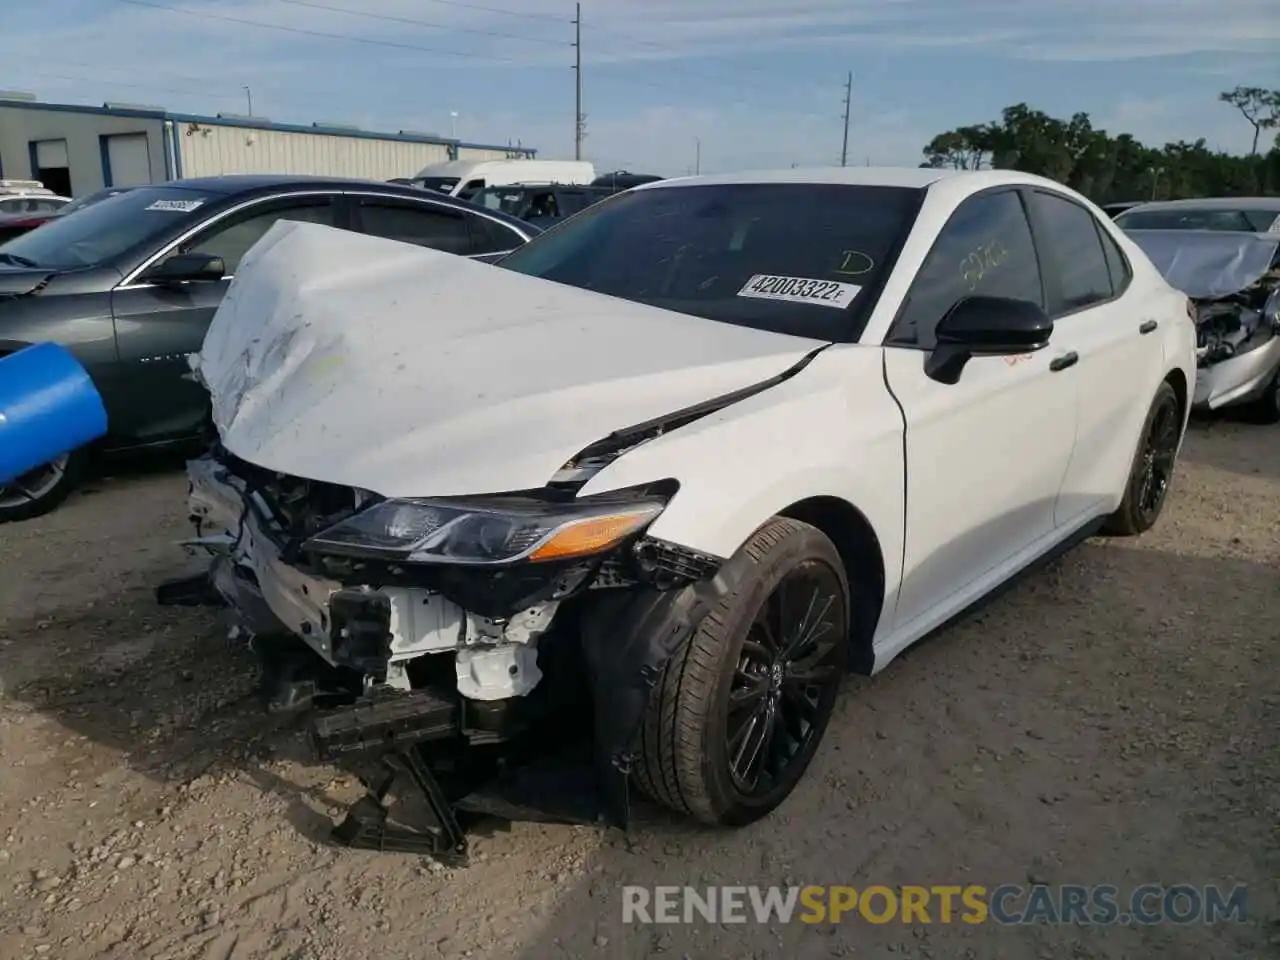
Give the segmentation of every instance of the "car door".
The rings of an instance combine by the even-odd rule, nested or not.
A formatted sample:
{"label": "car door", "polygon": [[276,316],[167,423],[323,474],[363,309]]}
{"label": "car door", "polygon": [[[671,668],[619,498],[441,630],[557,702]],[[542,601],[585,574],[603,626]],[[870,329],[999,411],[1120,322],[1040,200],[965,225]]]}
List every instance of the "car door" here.
{"label": "car door", "polygon": [[970,196],[951,215],[921,267],[884,342],[886,384],[900,404],[905,422],[906,522],[903,575],[894,618],[894,630],[907,629],[962,606],[983,588],[982,579],[1053,538],[1054,507],[1071,456],[1076,426],[1075,370],[1053,362],[1062,352],[1054,337],[1047,348],[1030,355],[971,358],[955,384],[939,383],[925,374],[925,359],[935,345],[934,327],[959,299],[969,295],[1003,296],[1045,304],[1039,262],[1022,199],[1016,188],[1002,188]]}
{"label": "car door", "polygon": [[160,440],[195,432],[203,423],[209,406],[206,390],[189,378],[188,355],[199,351],[209,324],[244,253],[280,219],[335,225],[337,193],[309,193],[259,198],[213,216],[161,250],[148,263],[149,267],[177,253],[203,253],[223,258],[226,273],[221,281],[203,281],[164,285],[145,282],[145,268],[137,280],[118,286],[111,297],[120,357],[129,387],[122,399],[121,431],[143,440]]}
{"label": "car door", "polygon": [[1030,219],[1038,246],[1042,249],[1048,311],[1055,324],[1053,340],[1077,354],[1080,385],[1075,448],[1055,510],[1057,524],[1069,524],[1112,500],[1129,473],[1141,428],[1164,369],[1156,317],[1143,313],[1143,303],[1126,295],[1132,276],[1126,257],[1092,213],[1076,201],[1047,189],[1028,190]]}

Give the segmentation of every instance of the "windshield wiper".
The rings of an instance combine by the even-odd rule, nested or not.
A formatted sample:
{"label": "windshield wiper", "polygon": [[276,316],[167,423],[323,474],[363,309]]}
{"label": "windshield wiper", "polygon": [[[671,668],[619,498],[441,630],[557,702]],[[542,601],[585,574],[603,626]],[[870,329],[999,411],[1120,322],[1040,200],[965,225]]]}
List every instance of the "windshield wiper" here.
{"label": "windshield wiper", "polygon": [[39,268],[38,263],[25,257],[2,251],[0,251],[0,261],[7,262],[20,266],[30,268]]}

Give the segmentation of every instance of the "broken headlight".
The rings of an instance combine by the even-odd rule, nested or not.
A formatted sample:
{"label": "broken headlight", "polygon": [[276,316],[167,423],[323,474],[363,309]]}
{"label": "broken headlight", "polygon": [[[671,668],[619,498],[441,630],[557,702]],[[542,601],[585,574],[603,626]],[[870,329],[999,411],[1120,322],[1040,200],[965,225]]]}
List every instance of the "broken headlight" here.
{"label": "broken headlight", "polygon": [[307,540],[302,549],[309,552],[415,563],[465,564],[496,564],[564,560],[603,554],[642,529],[662,511],[666,501],[658,497],[614,495],[560,503],[521,497],[500,497],[429,499],[394,499],[381,501]]}

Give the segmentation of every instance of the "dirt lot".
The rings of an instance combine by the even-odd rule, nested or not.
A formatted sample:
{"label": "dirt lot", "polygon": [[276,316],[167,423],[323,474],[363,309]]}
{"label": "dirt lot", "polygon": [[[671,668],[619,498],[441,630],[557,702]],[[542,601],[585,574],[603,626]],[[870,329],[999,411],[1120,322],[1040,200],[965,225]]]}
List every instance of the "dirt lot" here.
{"label": "dirt lot", "polygon": [[[1192,427],[1170,504],[1157,530],[1135,542],[1092,541],[1022,583],[973,618],[908,653],[873,681],[850,681],[818,759],[796,795],[769,820],[734,834],[706,834],[654,814],[633,845],[595,830],[524,825],[476,841],[473,865],[454,871],[413,858],[336,850],[325,842],[332,815],[360,791],[354,778],[311,762],[300,734],[265,718],[250,698],[246,662],[224,642],[209,613],[154,607],[150,588],[187,563],[172,542],[184,534],[182,477],[167,470],[104,480],[49,518],[0,530],[0,958],[377,958],[734,957],[1099,958],[1216,960],[1280,956],[1280,432],[1220,422]],[[998,884],[1031,882],[1134,885],[1144,883],[1249,884],[1247,924],[1092,927],[840,924],[627,926],[620,919],[623,884]]]}

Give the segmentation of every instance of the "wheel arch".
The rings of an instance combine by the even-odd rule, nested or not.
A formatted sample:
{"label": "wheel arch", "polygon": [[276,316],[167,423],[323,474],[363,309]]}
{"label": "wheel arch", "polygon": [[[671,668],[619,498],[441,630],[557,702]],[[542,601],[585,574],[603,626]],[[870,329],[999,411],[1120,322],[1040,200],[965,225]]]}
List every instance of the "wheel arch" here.
{"label": "wheel arch", "polygon": [[1185,421],[1188,408],[1189,398],[1189,387],[1185,374],[1181,368],[1175,367],[1164,377],[1164,382],[1169,383],[1173,389],[1178,400],[1180,417]]}
{"label": "wheel arch", "polygon": [[821,495],[800,500],[778,511],[777,515],[806,523],[820,530],[833,542],[844,564],[851,591],[851,666],[857,672],[870,675],[874,664],[873,639],[884,607],[886,576],[884,557],[880,541],[867,517],[854,505],[840,497]]}

